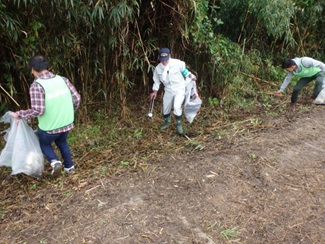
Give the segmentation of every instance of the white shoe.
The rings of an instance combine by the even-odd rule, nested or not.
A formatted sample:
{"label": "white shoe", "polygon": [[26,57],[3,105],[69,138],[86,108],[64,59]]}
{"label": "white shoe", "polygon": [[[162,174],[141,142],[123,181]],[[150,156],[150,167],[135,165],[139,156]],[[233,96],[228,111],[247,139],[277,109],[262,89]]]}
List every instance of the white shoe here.
{"label": "white shoe", "polygon": [[75,167],[73,166],[69,168],[64,168],[64,172],[67,174],[70,174],[75,173]]}
{"label": "white shoe", "polygon": [[53,175],[58,173],[61,172],[62,168],[62,163],[60,161],[54,160],[51,162],[52,171],[51,174]]}

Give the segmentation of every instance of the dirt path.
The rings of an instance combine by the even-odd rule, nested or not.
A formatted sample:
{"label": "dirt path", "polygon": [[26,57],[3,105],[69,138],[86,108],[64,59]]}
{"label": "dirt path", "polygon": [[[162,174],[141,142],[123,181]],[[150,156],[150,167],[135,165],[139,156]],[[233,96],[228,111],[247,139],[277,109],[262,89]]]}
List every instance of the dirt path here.
{"label": "dirt path", "polygon": [[224,243],[325,243],[325,107],[315,107],[308,112],[299,113],[295,119],[288,122],[285,117],[267,122],[277,126],[255,133],[239,133],[235,136],[219,140],[211,138],[206,142],[204,150],[192,153],[179,153],[168,157],[163,161],[153,162],[147,171],[126,174],[113,178],[108,178],[85,183],[77,179],[77,174],[69,180],[74,193],[58,202],[46,197],[46,189],[41,190],[33,200],[39,203],[39,210],[21,213],[21,217],[1,224],[1,243]]}

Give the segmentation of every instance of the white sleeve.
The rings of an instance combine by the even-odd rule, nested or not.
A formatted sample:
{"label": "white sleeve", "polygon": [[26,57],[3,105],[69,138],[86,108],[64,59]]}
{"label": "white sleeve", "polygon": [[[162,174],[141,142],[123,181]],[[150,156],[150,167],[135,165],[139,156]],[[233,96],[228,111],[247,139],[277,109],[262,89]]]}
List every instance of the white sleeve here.
{"label": "white sleeve", "polygon": [[284,80],[280,88],[280,91],[283,92],[289,84],[293,76],[294,75],[290,72],[288,72],[287,75]]}
{"label": "white sleeve", "polygon": [[156,68],[153,73],[153,80],[154,82],[152,90],[154,91],[158,91],[161,83],[159,79],[158,72],[157,74]]}

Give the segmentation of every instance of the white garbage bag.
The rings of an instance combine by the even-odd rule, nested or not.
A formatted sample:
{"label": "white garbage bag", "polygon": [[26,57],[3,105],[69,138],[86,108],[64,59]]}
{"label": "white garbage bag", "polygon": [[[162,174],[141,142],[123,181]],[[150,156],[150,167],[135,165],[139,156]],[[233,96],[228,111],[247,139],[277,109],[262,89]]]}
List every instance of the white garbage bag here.
{"label": "white garbage bag", "polygon": [[8,166],[12,168],[12,175],[23,173],[35,177],[39,177],[42,175],[44,168],[44,158],[40,146],[39,141],[35,133],[32,128],[28,125],[26,120],[22,119],[16,120],[9,115],[13,112],[8,111],[0,120],[0,122],[6,123],[10,123],[10,127],[4,131],[4,139],[6,140],[6,144],[1,152],[0,157],[0,166]]}
{"label": "white garbage bag", "polygon": [[186,78],[185,100],[184,105],[184,114],[189,123],[192,123],[193,121],[200,109],[202,104],[202,101],[199,96],[197,89],[195,80],[188,78]]}
{"label": "white garbage bag", "polygon": [[325,89],[324,87],[313,102],[314,104],[321,105],[325,105]]}

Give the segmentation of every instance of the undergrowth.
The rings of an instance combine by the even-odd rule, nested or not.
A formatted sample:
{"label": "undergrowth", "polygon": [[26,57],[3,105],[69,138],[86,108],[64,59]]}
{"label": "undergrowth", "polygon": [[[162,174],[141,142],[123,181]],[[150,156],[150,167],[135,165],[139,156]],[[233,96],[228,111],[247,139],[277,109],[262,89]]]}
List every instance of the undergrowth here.
{"label": "undergrowth", "polygon": [[[3,193],[0,198],[0,219],[5,220],[13,219],[16,214],[12,212],[12,207],[22,205],[27,201],[35,201],[35,197],[42,193],[58,199],[73,195],[75,191],[80,190],[80,185],[88,185],[97,180],[109,177],[117,177],[122,174],[131,174],[136,171],[140,171],[145,174],[154,171],[156,163],[163,162],[166,156],[180,153],[185,154],[191,154],[203,151],[210,142],[221,146],[232,135],[256,132],[274,126],[268,121],[277,116],[284,116],[290,96],[278,97],[261,93],[259,97],[247,97],[239,106],[230,108],[224,107],[220,104],[213,102],[213,99],[203,98],[203,107],[191,125],[184,120],[185,136],[177,136],[174,119],[170,127],[163,131],[159,130],[159,125],[164,122],[161,117],[161,100],[156,101],[152,120],[147,118],[148,104],[136,104],[129,108],[128,119],[118,119],[118,111],[109,111],[99,108],[94,112],[95,116],[86,124],[76,123],[75,128],[71,131],[68,139],[76,169],[76,173],[72,175],[63,174],[57,177],[50,176],[50,165],[46,161],[43,175],[39,180],[22,174],[16,175],[10,175],[11,171],[10,167],[0,167],[0,191]],[[310,92],[307,90],[301,97],[308,97]],[[3,149],[5,142],[1,137],[1,145]]]}

